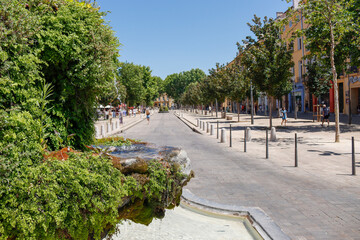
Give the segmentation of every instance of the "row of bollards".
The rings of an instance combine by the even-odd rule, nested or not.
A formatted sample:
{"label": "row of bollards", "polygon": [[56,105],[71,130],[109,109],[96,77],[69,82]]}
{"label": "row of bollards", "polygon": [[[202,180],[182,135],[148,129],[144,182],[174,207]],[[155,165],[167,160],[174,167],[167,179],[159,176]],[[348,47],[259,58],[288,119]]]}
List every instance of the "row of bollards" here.
{"label": "row of bollards", "polygon": [[[205,126],[205,121],[202,121],[198,119],[198,121],[197,125],[205,131],[211,135],[214,135],[214,126],[213,124],[209,124],[209,122],[206,122],[206,129]],[[294,167],[298,167],[299,166],[298,149],[298,137],[297,133],[295,133],[294,142]],[[221,127],[221,131],[219,136],[219,121],[217,121],[216,130],[217,132],[216,137],[218,140],[220,136],[220,141],[221,143],[225,143],[227,138],[226,133],[226,129]],[[354,137],[352,137],[352,175],[356,175],[356,171],[355,150],[355,144]],[[244,131],[244,152],[247,152],[247,142],[252,140],[251,139],[251,130],[248,126]],[[269,131],[270,130],[266,129],[265,144],[265,158],[269,160]],[[232,136],[232,126],[230,123],[229,128],[229,147],[233,147]],[[276,140],[276,134],[274,126],[271,130],[270,138],[272,142]]]}

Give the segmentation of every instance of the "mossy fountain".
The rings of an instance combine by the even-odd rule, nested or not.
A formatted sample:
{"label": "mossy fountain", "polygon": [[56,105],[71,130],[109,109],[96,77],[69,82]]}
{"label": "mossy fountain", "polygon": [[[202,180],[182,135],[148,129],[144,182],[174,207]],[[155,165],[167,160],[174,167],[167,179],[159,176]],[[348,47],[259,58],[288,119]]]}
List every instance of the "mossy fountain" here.
{"label": "mossy fountain", "polygon": [[[178,148],[170,147],[157,147],[151,144],[132,140],[119,138],[109,138],[96,141],[96,146],[88,147],[98,154],[107,156],[111,159],[113,166],[134,183],[131,187],[131,193],[123,198],[121,203],[118,208],[118,220],[128,220],[146,225],[150,224],[154,218],[162,219],[165,214],[165,209],[171,209],[179,205],[182,189],[194,175],[190,167],[190,161],[185,151]],[[114,226],[108,226],[100,236],[105,238],[107,234],[114,232]]]}

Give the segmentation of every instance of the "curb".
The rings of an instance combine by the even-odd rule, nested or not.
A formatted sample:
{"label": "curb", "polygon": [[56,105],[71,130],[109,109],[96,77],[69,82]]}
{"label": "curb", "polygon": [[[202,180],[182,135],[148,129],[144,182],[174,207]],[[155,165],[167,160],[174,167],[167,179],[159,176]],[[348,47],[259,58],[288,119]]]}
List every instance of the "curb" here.
{"label": "curb", "polygon": [[234,205],[225,205],[212,202],[205,199],[200,198],[195,195],[188,189],[184,189],[181,197],[183,201],[188,203],[193,206],[214,211],[217,211],[229,213],[237,213],[243,216],[247,216],[251,223],[253,228],[255,228],[260,235],[266,240],[274,239],[279,240],[291,240],[291,238],[284,233],[281,229],[261,208],[255,207],[246,207]]}
{"label": "curb", "polygon": [[[182,118],[175,113],[173,114],[187,126],[195,132],[199,134],[203,134],[201,132],[196,129],[196,128],[189,125],[189,124],[190,122],[186,119],[184,118]],[[188,123],[184,121],[184,120],[188,121],[189,122],[189,123]]]}

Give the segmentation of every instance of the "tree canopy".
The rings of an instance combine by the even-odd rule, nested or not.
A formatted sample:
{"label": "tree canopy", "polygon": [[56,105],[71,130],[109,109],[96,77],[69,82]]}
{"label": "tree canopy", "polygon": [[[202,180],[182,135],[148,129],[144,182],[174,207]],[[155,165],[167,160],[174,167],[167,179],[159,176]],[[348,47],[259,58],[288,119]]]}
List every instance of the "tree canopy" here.
{"label": "tree canopy", "polygon": [[[278,98],[290,92],[292,88],[291,79],[292,75],[291,68],[294,64],[292,61],[292,52],[284,40],[280,38],[281,30],[279,26],[275,24],[275,20],[265,17],[263,21],[255,15],[253,20],[253,24],[248,23],[250,29],[256,37],[256,40],[249,36],[243,42],[244,46],[238,44],[241,64],[244,68],[244,70],[249,78],[259,91],[266,93],[268,96]],[[270,126],[272,126],[271,115],[271,110],[270,113]]]}
{"label": "tree canopy", "polygon": [[130,105],[130,106],[139,105],[143,103],[147,105],[152,105],[153,102],[159,95],[163,90],[163,82],[161,78],[156,76],[152,76],[150,67],[145,66],[137,65],[133,63],[120,63],[117,73],[117,80],[124,86],[126,93],[125,98],[121,99]]}
{"label": "tree canopy", "polygon": [[175,102],[179,103],[182,95],[185,91],[187,86],[191,83],[194,82],[198,82],[204,78],[206,77],[206,75],[202,70],[198,69],[191,69],[190,71],[186,71],[179,73],[175,73],[170,75],[166,77],[164,84],[165,86],[164,88],[166,93],[175,100]]}
{"label": "tree canopy", "polygon": [[310,25],[309,29],[305,29],[300,33],[306,36],[305,43],[311,52],[317,59],[321,61],[322,65],[331,67],[332,79],[334,90],[335,114],[335,142],[340,142],[339,109],[339,97],[337,81],[338,73],[346,70],[346,59],[351,57],[354,65],[359,63],[359,40],[358,36],[359,24],[359,8],[359,1],[351,0],[319,0],[317,1],[310,1],[302,2],[300,5],[306,23]]}

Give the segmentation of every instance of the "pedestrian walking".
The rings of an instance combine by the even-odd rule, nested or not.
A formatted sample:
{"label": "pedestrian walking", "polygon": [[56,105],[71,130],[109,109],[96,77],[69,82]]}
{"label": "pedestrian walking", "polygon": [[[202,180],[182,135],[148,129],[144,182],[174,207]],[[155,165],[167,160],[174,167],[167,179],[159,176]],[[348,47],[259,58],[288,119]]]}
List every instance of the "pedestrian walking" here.
{"label": "pedestrian walking", "polygon": [[146,116],[148,124],[149,124],[150,120],[150,111],[148,107],[146,110]]}
{"label": "pedestrian walking", "polygon": [[123,124],[123,112],[120,108],[119,117],[120,124]]}
{"label": "pedestrian walking", "polygon": [[325,119],[326,121],[327,119],[328,125],[329,128],[329,122],[330,110],[324,103],[323,108],[323,118],[321,126],[323,127]]}
{"label": "pedestrian walking", "polygon": [[283,125],[283,122],[286,127],[287,117],[287,111],[284,106],[283,108],[282,106],[281,114],[282,112],[282,120],[281,125]]}

